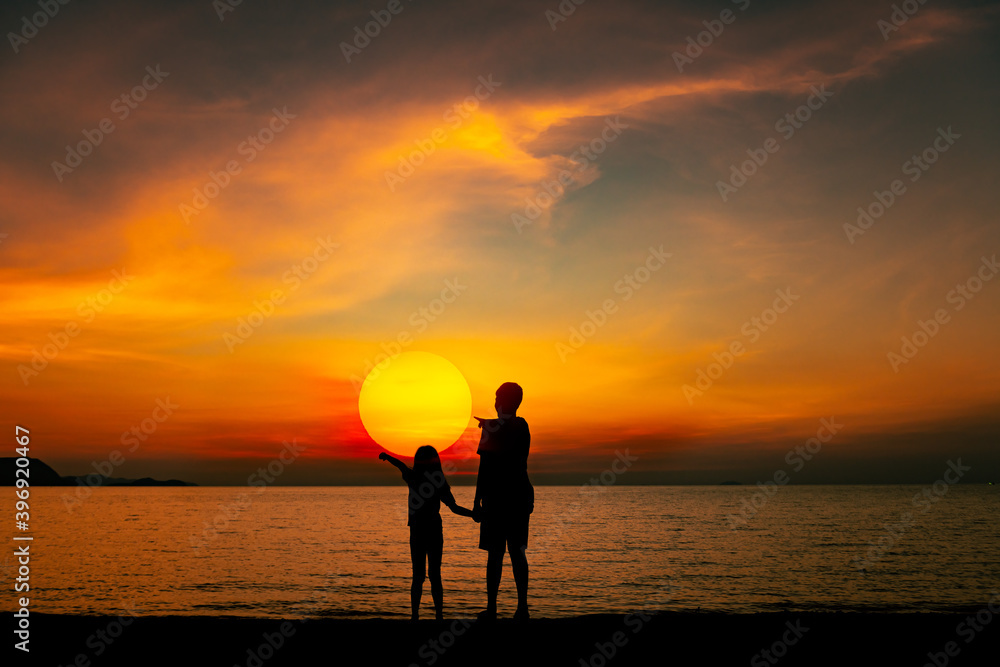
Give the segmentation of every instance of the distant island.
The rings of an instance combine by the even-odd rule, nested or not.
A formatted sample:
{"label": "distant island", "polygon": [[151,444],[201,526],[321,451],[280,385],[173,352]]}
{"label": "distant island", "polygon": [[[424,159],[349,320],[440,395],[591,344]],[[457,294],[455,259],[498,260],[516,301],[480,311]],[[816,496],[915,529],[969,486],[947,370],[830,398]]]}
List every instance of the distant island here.
{"label": "distant island", "polygon": [[738,481],[733,481],[729,480],[731,481],[725,481],[720,483],[721,486],[731,486],[742,485],[742,483]]}
{"label": "distant island", "polygon": [[[197,486],[197,484],[174,479],[163,481],[147,477],[136,479],[106,477],[97,473],[79,476],[61,476],[49,465],[37,458],[29,458],[29,483],[31,487],[44,486],[99,486],[120,487],[127,486],[136,487]],[[2,457],[0,461],[0,486],[15,486],[15,472],[17,459],[13,457]]]}

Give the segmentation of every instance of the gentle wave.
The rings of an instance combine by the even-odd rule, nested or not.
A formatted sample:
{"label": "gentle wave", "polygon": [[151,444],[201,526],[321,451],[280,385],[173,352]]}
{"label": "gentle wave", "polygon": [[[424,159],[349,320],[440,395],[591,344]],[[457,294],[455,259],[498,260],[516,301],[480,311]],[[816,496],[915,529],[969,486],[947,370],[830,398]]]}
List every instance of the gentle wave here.
{"label": "gentle wave", "polygon": [[[740,526],[729,528],[753,487],[721,487],[613,487],[583,496],[575,487],[538,487],[529,540],[530,601],[535,617],[556,617],[651,610],[749,612],[770,611],[932,611],[980,608],[1000,590],[1000,563],[996,555],[1000,493],[995,487],[958,486],[902,530],[895,526],[919,486],[791,486],[782,488]],[[338,487],[268,488],[232,509],[246,488],[102,488],[68,512],[59,488],[33,488],[32,604],[39,613],[110,614],[131,608],[139,615],[219,615],[269,617],[408,617],[410,568],[405,508],[406,487]],[[485,605],[485,553],[478,549],[478,525],[445,511],[444,583],[446,612],[453,617],[471,616]],[[500,614],[511,615],[516,601],[508,559],[501,588]],[[455,487],[458,503],[471,506],[472,488]],[[432,615],[429,584],[425,584],[423,614]]]}

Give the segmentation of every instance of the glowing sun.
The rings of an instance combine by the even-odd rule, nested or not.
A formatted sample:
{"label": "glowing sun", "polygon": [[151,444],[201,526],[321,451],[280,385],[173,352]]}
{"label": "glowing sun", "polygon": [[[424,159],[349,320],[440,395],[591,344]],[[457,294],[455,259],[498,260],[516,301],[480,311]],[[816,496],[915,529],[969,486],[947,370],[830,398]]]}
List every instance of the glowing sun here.
{"label": "glowing sun", "polygon": [[431,445],[441,451],[455,443],[468,426],[471,415],[471,393],[465,377],[451,362],[433,353],[413,351],[403,353],[391,358],[382,369],[374,368],[363,382],[359,398],[359,411],[364,428],[377,443],[393,453],[402,456],[413,456],[417,448],[423,445]]}

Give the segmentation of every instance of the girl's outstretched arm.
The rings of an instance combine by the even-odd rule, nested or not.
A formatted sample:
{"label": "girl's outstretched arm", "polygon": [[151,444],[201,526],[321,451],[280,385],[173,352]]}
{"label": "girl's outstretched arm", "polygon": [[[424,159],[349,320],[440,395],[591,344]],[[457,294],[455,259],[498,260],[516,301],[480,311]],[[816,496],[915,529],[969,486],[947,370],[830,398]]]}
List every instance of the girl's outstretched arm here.
{"label": "girl's outstretched arm", "polygon": [[379,460],[387,461],[396,467],[405,477],[410,471],[409,467],[401,461],[385,452],[381,452],[378,456]]}

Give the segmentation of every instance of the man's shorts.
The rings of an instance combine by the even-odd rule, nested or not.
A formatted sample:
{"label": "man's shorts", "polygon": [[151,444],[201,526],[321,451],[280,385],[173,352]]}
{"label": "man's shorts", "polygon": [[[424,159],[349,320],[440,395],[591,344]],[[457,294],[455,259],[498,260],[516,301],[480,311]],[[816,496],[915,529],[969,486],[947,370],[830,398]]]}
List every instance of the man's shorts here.
{"label": "man's shorts", "polygon": [[522,551],[527,548],[528,540],[528,533],[530,514],[526,512],[492,512],[484,511],[483,517],[480,524],[480,533],[479,548],[488,551],[506,551],[509,544],[516,548],[520,547]]}

